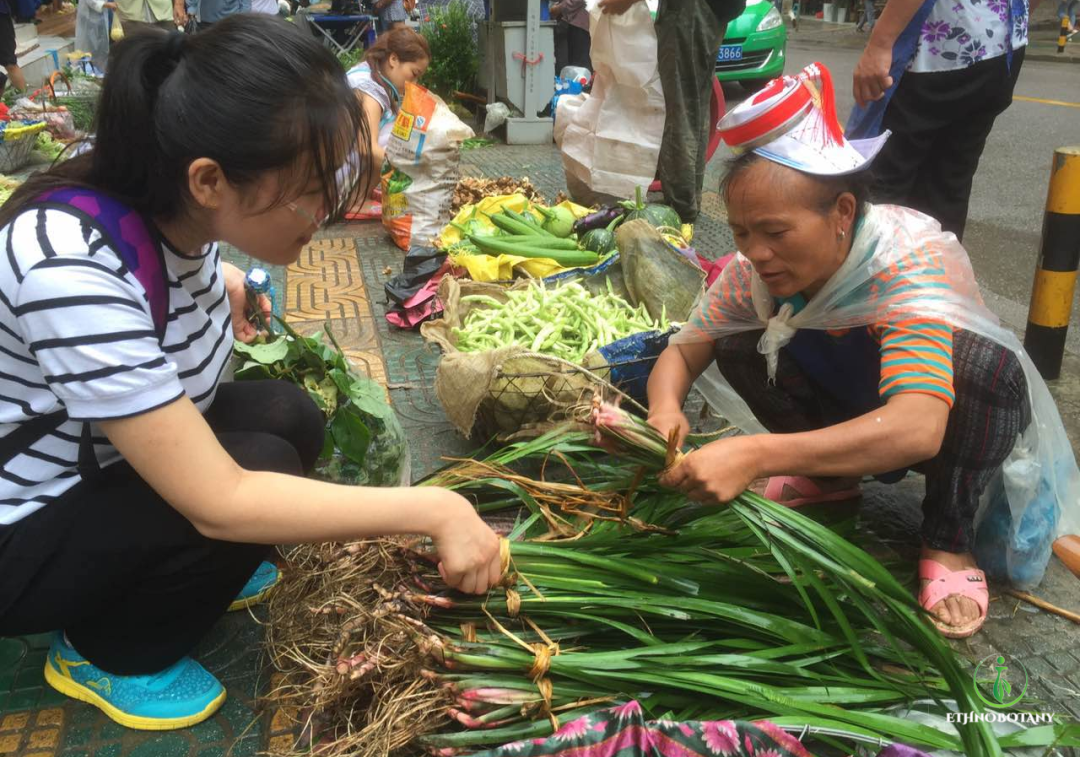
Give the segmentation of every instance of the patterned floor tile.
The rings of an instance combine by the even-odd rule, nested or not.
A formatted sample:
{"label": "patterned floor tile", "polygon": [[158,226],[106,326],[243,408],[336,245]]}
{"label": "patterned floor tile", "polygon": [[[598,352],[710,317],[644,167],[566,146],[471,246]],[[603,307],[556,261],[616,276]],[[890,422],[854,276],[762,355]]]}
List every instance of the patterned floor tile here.
{"label": "patterned floor tile", "polygon": [[[345,354],[356,368],[382,384],[387,384],[387,370],[381,354],[378,335],[357,252],[357,239],[339,236],[319,238],[306,248],[298,261],[287,269],[285,287],[286,320],[301,334],[310,335],[329,328]],[[348,233],[348,227],[338,232]]]}

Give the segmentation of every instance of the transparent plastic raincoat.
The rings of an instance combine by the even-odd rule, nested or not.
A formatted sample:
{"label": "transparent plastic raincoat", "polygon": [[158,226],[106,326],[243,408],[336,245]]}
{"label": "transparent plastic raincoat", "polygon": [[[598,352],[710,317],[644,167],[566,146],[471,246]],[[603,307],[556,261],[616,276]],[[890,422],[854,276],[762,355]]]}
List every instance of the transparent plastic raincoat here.
{"label": "transparent plastic raincoat", "polygon": [[80,0],[77,6],[76,15],[76,27],[75,50],[90,54],[93,65],[100,71],[104,72],[106,68],[110,46],[110,32],[108,15],[103,4],[108,0]]}
{"label": "transparent plastic raincoat", "polygon": [[[705,295],[685,328],[670,340],[674,344],[716,340],[740,332],[765,329],[757,348],[765,357],[770,377],[775,376],[779,350],[791,341],[798,329],[839,330],[866,326],[905,317],[931,318],[982,336],[1013,351],[1024,369],[1032,415],[1031,423],[1021,435],[999,474],[983,493],[976,519],[976,558],[991,577],[1029,588],[1041,582],[1055,537],[1080,531],[1080,472],[1055,403],[1020,342],[983,304],[968,256],[954,235],[942,231],[936,221],[915,211],[893,206],[870,206],[854,237],[852,249],[843,265],[797,315],[788,303],[778,307],[747,259],[739,254]],[[713,363],[695,384],[718,413],[748,433],[765,433],[764,428]],[[899,274],[909,286],[879,287],[880,279],[895,280]]]}

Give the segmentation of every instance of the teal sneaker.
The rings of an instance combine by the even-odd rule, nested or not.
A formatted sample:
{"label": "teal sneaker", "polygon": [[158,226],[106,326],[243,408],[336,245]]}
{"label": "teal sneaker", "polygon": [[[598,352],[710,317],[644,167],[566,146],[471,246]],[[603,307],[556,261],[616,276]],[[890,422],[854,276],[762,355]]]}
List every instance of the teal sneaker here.
{"label": "teal sneaker", "polygon": [[237,597],[228,608],[229,612],[245,609],[262,601],[280,580],[280,573],[276,566],[272,563],[264,561],[259,566],[241,590]]}
{"label": "teal sneaker", "polygon": [[128,728],[142,730],[171,730],[192,726],[212,716],[225,701],[226,691],[218,680],[193,659],[186,657],[165,670],[153,675],[125,676],[109,674],[89,662],[65,642],[63,634],[58,632],[50,647],[44,670],[46,682],[61,693],[99,708],[111,719]]}

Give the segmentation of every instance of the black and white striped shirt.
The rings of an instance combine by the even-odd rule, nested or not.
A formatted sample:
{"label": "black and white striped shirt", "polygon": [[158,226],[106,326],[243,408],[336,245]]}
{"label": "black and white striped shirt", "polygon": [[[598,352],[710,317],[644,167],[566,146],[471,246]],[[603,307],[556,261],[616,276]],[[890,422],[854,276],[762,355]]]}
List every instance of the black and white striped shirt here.
{"label": "black and white striped shirt", "polygon": [[186,394],[202,412],[211,404],[219,381],[229,366],[233,334],[218,245],[208,245],[198,257],[184,256],[164,244],[163,254],[169,286],[168,320],[163,345],[158,341],[145,291],[93,226],[61,209],[29,209],[0,231],[0,438],[31,418],[65,408],[70,418],[55,431],[38,440],[0,468],[0,525],[13,523],[57,498],[80,480],[77,468],[79,441],[84,422],[89,422],[99,463],[103,467],[119,460],[119,455],[96,426],[97,421],[130,417],[161,407]]}

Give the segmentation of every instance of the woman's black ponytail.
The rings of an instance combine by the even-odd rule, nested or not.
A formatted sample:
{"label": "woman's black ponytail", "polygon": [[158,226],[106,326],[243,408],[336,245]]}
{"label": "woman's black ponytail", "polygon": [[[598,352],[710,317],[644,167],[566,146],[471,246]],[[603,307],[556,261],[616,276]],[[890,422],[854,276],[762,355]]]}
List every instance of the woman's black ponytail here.
{"label": "woman's black ponytail", "polygon": [[323,187],[325,208],[346,207],[362,176],[372,171],[366,120],[338,62],[326,48],[287,22],[251,13],[229,18],[194,36],[149,31],[128,36],[113,48],[98,110],[93,149],[31,177],[0,209],[0,226],[7,224],[28,201],[57,186],[83,185],[114,195],[154,218],[171,218],[183,212],[190,200],[186,171],[193,160],[204,157],[217,161],[231,184],[248,185],[269,172],[279,173],[281,192],[276,202],[288,202],[315,180]]}
{"label": "woman's black ponytail", "polygon": [[[170,33],[146,32],[130,36],[117,46],[111,58],[108,77],[99,102],[94,144],[88,181],[93,185],[97,180],[106,179],[110,193],[129,200],[143,196],[149,197],[160,192],[152,189],[152,177],[161,177],[165,161],[160,148],[160,128],[155,122],[154,114],[158,96],[165,82],[179,67],[178,62],[170,56],[170,39],[183,36],[178,32]],[[149,212],[154,213],[158,208],[148,207]]]}

